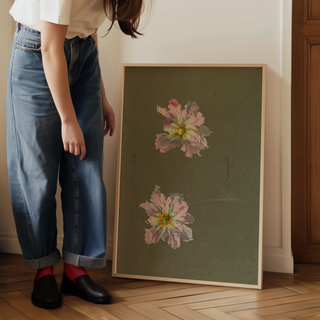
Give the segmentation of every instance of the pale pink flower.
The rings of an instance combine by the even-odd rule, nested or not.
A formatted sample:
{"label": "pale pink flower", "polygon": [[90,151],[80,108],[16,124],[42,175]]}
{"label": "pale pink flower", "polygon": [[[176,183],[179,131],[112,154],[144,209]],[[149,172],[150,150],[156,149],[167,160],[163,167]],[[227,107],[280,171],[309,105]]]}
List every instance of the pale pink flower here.
{"label": "pale pink flower", "polygon": [[166,199],[165,195],[161,193],[159,186],[156,186],[151,196],[150,203],[146,202],[139,205],[145,210],[148,215],[146,222],[151,225],[151,229],[145,229],[145,241],[147,244],[158,243],[160,239],[167,242],[174,249],[179,248],[182,241],[187,242],[193,240],[192,235],[192,229],[186,226],[186,225],[194,222],[194,218],[187,212],[188,208],[187,202],[183,201],[183,195],[178,193],[172,194]]}
{"label": "pale pink flower", "polygon": [[212,133],[207,126],[203,125],[205,119],[199,111],[198,113],[199,107],[196,102],[189,101],[182,111],[181,106],[177,100],[173,99],[169,103],[168,110],[157,105],[157,111],[165,117],[164,126],[163,128],[166,133],[158,134],[155,142],[156,148],[160,150],[160,152],[164,153],[176,147],[180,147],[187,157],[191,158],[193,154],[197,153],[200,157],[200,151],[208,148],[207,141],[205,137],[210,135]]}

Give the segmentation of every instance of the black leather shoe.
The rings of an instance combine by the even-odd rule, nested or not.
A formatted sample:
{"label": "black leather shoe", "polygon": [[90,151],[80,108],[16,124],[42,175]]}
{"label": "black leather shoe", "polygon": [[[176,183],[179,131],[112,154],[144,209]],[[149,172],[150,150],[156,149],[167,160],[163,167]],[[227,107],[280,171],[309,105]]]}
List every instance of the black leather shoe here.
{"label": "black leather shoe", "polygon": [[77,296],[87,301],[92,302],[98,304],[106,304],[111,303],[112,297],[108,290],[101,286],[97,284],[87,275],[82,275],[75,279],[75,282],[71,281],[64,273],[63,276],[61,286],[61,292]]}
{"label": "black leather shoe", "polygon": [[38,307],[49,309],[55,308],[59,307],[62,303],[62,297],[58,289],[57,283],[53,275],[45,275],[39,279],[34,281],[34,288],[31,299],[33,304]]}

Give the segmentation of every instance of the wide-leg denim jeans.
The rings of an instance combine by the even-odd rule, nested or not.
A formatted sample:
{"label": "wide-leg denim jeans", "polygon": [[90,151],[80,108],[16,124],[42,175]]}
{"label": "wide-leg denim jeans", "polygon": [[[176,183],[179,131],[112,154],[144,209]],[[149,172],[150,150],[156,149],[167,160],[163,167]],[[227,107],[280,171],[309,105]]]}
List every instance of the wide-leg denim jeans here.
{"label": "wide-leg denim jeans", "polygon": [[8,75],[7,100],[7,155],[10,190],[15,221],[19,240],[25,260],[25,266],[29,269],[41,269],[57,263],[61,257],[57,245],[56,208],[55,196],[58,176],[62,190],[61,194],[64,225],[63,260],[75,266],[100,268],[105,266],[106,233],[106,194],[102,177],[104,125],[102,112],[100,70],[95,42],[92,36],[82,39],[78,37],[65,41],[64,46],[68,68],[71,95],[78,120],[84,135],[87,152],[83,162],[79,157],[64,151],[61,136],[61,121],[46,81],[42,63],[40,33],[17,23],[17,30],[14,36]]}

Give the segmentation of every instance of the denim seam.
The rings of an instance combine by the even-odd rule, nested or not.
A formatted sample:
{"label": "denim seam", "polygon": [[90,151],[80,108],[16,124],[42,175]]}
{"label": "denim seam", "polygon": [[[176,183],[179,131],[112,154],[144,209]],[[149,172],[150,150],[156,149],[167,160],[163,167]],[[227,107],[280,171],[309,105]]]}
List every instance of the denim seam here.
{"label": "denim seam", "polygon": [[74,189],[74,200],[75,204],[74,219],[74,252],[77,253],[78,253],[78,240],[79,220],[79,194],[78,183],[77,178],[75,165],[75,161],[73,156],[71,156],[71,162],[73,175]]}
{"label": "denim seam", "polygon": [[16,44],[16,48],[21,50],[26,51],[32,52],[39,53],[41,52],[41,48],[37,49],[33,48],[24,47],[20,45]]}
{"label": "denim seam", "polygon": [[[15,56],[15,50],[14,50],[12,55],[12,59],[10,69],[10,91],[11,105],[13,120],[15,138],[16,146],[17,159],[20,159],[20,153],[18,147],[18,137],[16,123],[15,118],[16,118],[13,104],[12,85],[12,79],[13,67]],[[26,204],[26,198],[20,185],[20,189],[26,211],[27,212],[29,213],[26,217],[27,223],[27,227],[29,238],[35,252],[37,252],[36,248],[33,241],[30,230],[30,213],[28,207]],[[20,166],[19,168],[18,173],[21,179],[21,175]],[[13,40],[17,41],[16,40],[18,33],[16,33],[16,38]]]}
{"label": "denim seam", "polygon": [[32,40],[24,39],[23,38],[23,43],[28,44],[39,46],[41,45],[41,42]]}

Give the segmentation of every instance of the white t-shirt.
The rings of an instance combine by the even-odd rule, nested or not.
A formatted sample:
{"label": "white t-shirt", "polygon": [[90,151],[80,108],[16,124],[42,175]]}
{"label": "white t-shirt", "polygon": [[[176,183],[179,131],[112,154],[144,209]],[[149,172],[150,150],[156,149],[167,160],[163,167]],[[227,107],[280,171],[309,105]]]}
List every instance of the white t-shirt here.
{"label": "white t-shirt", "polygon": [[41,20],[64,25],[68,25],[68,29],[66,37],[68,40],[77,36],[84,38],[95,33],[104,21],[106,17],[104,10],[104,0],[16,0],[10,10],[10,13],[15,21],[41,32]]}

